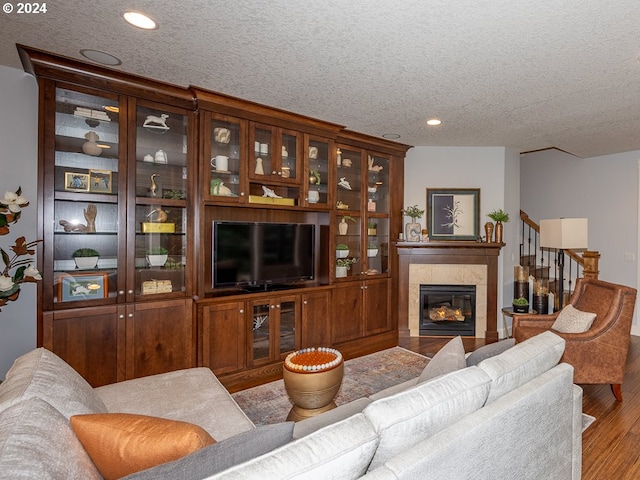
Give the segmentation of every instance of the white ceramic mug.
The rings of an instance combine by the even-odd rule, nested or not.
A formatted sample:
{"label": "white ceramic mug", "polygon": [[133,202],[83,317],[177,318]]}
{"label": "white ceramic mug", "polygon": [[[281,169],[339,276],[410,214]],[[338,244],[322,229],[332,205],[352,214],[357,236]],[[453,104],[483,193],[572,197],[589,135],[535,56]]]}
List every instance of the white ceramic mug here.
{"label": "white ceramic mug", "polygon": [[216,169],[218,171],[228,171],[228,161],[229,157],[227,156],[220,155],[213,157],[210,162],[212,167]]}

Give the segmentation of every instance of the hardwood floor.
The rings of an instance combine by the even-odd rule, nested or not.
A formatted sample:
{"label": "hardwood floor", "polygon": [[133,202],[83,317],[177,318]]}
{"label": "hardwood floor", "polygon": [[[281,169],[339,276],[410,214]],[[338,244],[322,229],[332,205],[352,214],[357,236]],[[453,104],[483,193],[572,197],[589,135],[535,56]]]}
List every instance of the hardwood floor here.
{"label": "hardwood floor", "polygon": [[[623,402],[617,402],[609,386],[605,385],[583,385],[583,412],[594,416],[597,420],[583,433],[583,457],[582,480],[623,480],[640,479],[640,337],[632,336],[625,379],[622,389],[623,393]],[[400,339],[400,346],[419,353],[430,356],[437,352],[450,338],[407,337]],[[484,339],[466,338],[463,342],[467,351],[471,351],[483,345]]]}

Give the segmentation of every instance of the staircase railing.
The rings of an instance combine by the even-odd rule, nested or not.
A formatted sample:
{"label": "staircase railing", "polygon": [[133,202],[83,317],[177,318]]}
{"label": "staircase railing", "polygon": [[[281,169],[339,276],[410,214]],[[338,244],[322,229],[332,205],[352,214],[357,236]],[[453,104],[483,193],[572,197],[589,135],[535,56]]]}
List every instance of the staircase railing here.
{"label": "staircase railing", "polygon": [[[557,258],[558,250],[539,247],[539,235],[540,227],[526,213],[520,210],[521,228],[520,259],[520,265],[529,267],[529,273],[537,279],[548,279],[551,291],[557,292],[554,283],[559,277],[559,268]],[[598,278],[599,272],[598,268],[600,253],[596,251],[585,251],[579,254],[572,250],[564,250],[565,258],[563,275],[564,279],[564,297],[563,304],[566,305],[575,283],[575,279],[582,277]]]}

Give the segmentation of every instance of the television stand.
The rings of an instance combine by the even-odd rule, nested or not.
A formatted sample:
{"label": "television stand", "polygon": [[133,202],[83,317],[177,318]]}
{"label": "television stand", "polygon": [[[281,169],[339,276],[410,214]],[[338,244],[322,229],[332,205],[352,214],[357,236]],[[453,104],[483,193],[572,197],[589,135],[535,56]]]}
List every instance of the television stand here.
{"label": "television stand", "polygon": [[294,284],[264,284],[262,285],[248,285],[242,287],[244,292],[251,293],[267,292],[274,291],[278,291],[292,289],[299,287]]}

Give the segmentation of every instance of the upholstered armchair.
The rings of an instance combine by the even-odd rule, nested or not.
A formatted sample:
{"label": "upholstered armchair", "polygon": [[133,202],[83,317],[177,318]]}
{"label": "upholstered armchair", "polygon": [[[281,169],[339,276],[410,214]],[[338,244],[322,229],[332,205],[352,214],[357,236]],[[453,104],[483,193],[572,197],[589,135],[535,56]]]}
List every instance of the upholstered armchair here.
{"label": "upholstered armchair", "polygon": [[513,317],[513,334],[517,343],[550,329],[567,341],[562,361],[574,366],[574,384],[610,384],[617,400],[622,402],[622,385],[630,339],[630,333],[636,297],[636,289],[591,278],[577,278],[575,289],[569,302],[574,308],[584,312],[596,313],[596,317],[588,331],[581,333],[563,333],[555,331],[552,327],[560,312],[547,315],[526,315]]}

